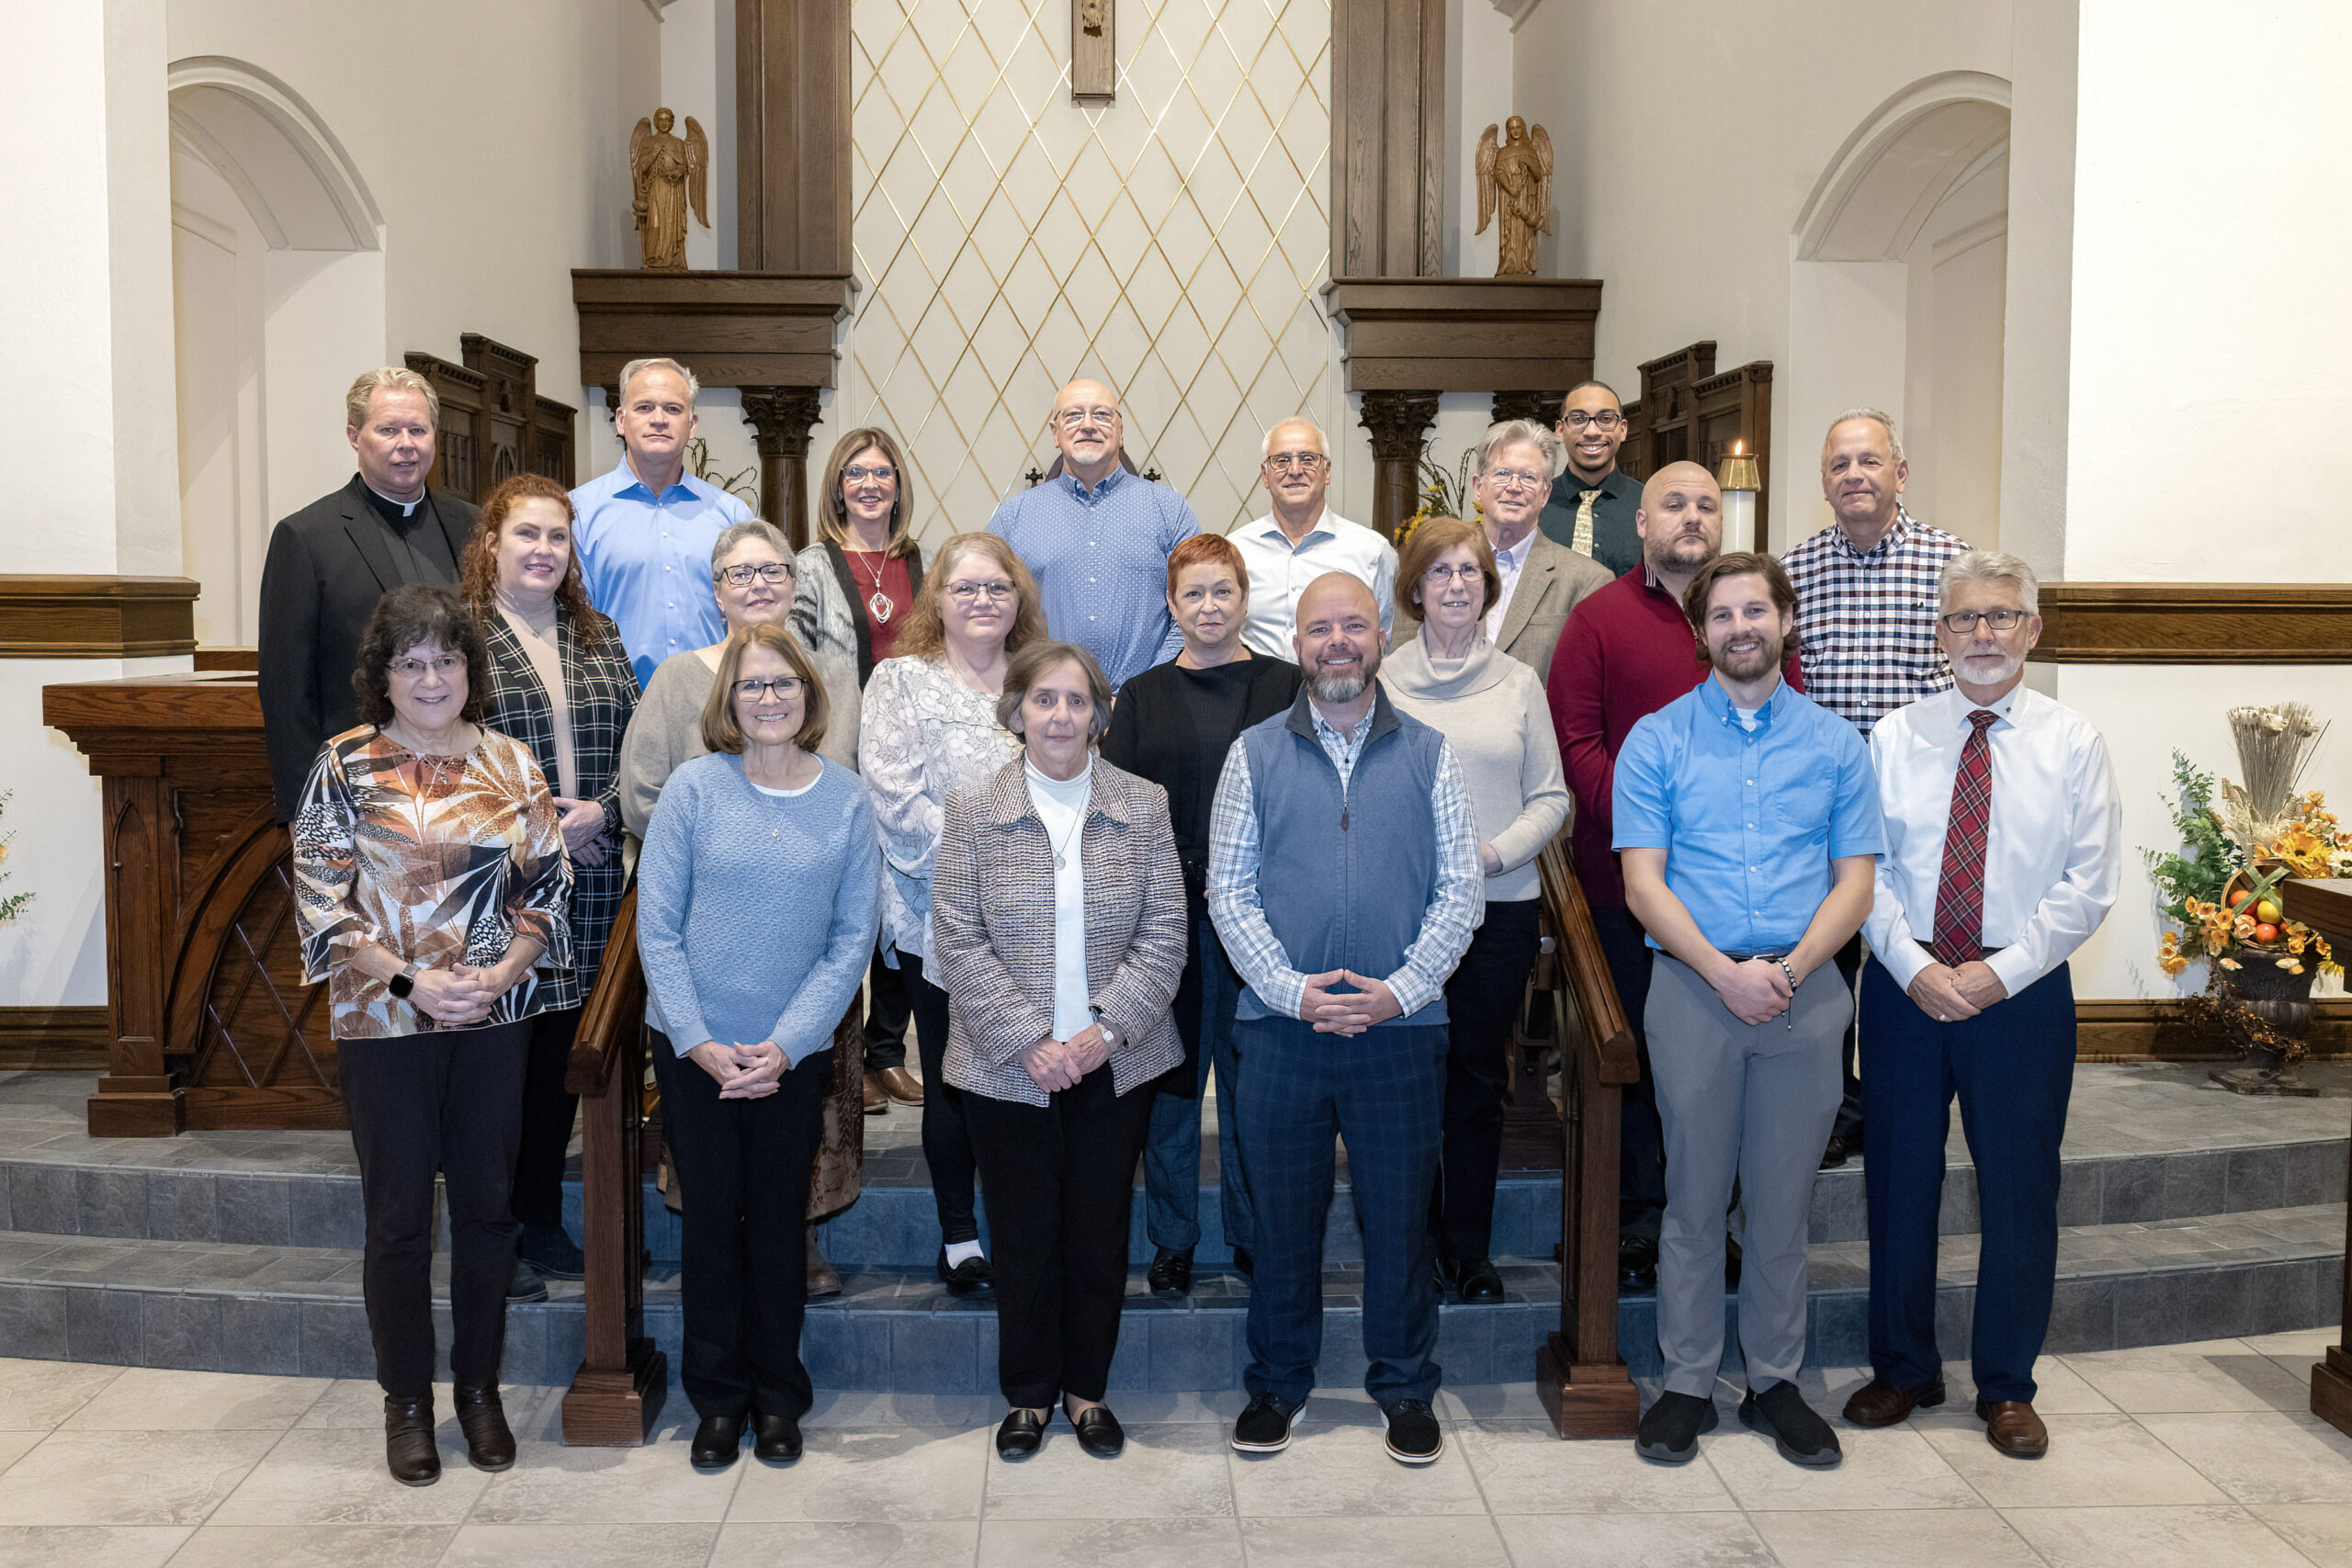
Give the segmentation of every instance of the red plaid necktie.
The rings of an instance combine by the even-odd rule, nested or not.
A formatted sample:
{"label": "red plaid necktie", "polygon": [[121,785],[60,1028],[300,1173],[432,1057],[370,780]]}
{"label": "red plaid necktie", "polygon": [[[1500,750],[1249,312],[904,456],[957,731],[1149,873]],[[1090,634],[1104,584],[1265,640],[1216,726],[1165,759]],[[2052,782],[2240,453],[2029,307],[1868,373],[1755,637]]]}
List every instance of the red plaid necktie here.
{"label": "red plaid necktie", "polygon": [[1976,709],[1968,716],[1973,728],[1964,744],[1954,784],[1936,906],[1935,932],[1930,947],[1938,961],[1951,967],[1978,959],[1982,947],[1984,866],[1989,829],[1992,778],[1987,731],[2000,716],[1989,710]]}

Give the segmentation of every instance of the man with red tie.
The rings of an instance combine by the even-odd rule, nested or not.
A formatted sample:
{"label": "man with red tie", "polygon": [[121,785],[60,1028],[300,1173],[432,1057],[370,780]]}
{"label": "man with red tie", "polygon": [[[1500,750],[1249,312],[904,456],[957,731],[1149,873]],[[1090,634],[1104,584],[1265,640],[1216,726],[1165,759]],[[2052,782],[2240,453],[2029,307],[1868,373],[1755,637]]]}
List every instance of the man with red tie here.
{"label": "man with red tie", "polygon": [[1869,1327],[1873,1377],[1844,1407],[1859,1427],[1887,1427],[1947,1397],[1935,1334],[1938,1227],[1951,1100],[1958,1095],[1984,1219],[1971,1342],[1976,1412],[1996,1450],[2028,1460],[2047,1452],[2047,1429],[2032,1407],[2035,1366],[2050,1317],[2056,1267],[2060,1152],[2077,1043],[2067,958],[2098,928],[2118,895],[2120,810],[2104,739],[2085,717],[2021,684],[2024,657],[2041,631],[2034,571],[2012,555],[1969,550],[1943,567],[1936,635],[1957,683],[1881,719],[1871,738],[1887,844],[1877,875],[1860,999],[1861,1076],[1871,1137],[1865,1166],[1871,1266]]}

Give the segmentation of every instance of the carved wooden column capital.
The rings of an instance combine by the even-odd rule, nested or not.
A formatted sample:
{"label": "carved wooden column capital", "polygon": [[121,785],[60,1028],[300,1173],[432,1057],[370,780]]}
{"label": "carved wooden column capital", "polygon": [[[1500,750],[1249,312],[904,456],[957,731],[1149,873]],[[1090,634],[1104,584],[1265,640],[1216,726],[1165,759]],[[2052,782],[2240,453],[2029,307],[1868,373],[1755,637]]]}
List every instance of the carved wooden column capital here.
{"label": "carved wooden column capital", "polygon": [[1497,392],[1492,397],[1491,412],[1493,423],[1500,423],[1518,419],[1526,419],[1548,427],[1557,423],[1566,392],[1520,390]]}
{"label": "carved wooden column capital", "polygon": [[1374,460],[1374,527],[1392,540],[1415,509],[1419,463],[1427,434],[1436,416],[1440,395],[1434,391],[1387,389],[1363,390],[1359,422],[1370,434]]}
{"label": "carved wooden column capital", "polygon": [[807,547],[810,537],[807,474],[811,429],[822,415],[819,388],[801,386],[748,386],[741,389],[742,418],[753,427],[761,465],[762,508],[770,520],[783,527],[795,550]]}

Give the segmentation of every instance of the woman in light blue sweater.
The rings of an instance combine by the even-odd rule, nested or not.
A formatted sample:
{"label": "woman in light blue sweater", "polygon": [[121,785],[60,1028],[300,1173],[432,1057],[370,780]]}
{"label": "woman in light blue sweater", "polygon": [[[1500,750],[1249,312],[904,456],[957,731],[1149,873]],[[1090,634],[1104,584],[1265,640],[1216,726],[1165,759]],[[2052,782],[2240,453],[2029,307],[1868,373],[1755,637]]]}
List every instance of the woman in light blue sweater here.
{"label": "woman in light blue sweater", "polygon": [[858,987],[876,938],[880,885],[879,844],[866,793],[854,773],[817,755],[828,711],[816,665],[780,624],[752,624],[729,636],[700,723],[707,753],[671,773],[649,824],[639,865],[638,920],[655,1069],[684,1201],[684,1386],[702,1420],[689,1454],[696,1469],[721,1469],[734,1462],[747,1422],[754,1427],[756,1458],[787,1463],[802,1451],[797,1422],[814,1397],[798,1349],[808,1279],[803,1218],[831,1073],[833,1030]]}

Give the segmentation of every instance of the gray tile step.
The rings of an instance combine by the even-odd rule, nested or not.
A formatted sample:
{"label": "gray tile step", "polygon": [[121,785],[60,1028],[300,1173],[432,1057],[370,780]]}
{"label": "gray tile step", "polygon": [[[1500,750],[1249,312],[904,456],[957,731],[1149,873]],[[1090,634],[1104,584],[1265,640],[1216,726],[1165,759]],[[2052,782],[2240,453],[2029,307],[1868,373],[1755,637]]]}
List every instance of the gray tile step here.
{"label": "gray tile step", "polygon": [[[16,1234],[0,1235],[0,1344],[9,1355],[109,1363],[333,1376],[373,1373],[356,1250]],[[2321,1203],[2203,1220],[2068,1227],[2062,1235],[2060,1276],[2048,1348],[2060,1353],[2309,1328],[2331,1324],[2341,1302],[2344,1210]],[[967,1393],[994,1387],[995,1314],[988,1301],[956,1301],[923,1269],[851,1269],[842,1295],[811,1304],[802,1347],[814,1381],[823,1387]],[[1186,1302],[1156,1301],[1135,1276],[1113,1386],[1169,1391],[1238,1386],[1247,1282],[1208,1271]],[[1453,1382],[1518,1381],[1531,1375],[1535,1347],[1558,1318],[1558,1271],[1548,1260],[1504,1259],[1509,1299],[1496,1305],[1444,1304],[1438,1357]],[[1813,1247],[1810,1364],[1848,1367],[1866,1360],[1867,1247],[1837,1242]],[[556,1283],[549,1301],[509,1309],[506,1376],[515,1382],[568,1382],[580,1359],[583,1322],[580,1285]],[[1363,1375],[1359,1269],[1337,1264],[1325,1270],[1326,1335],[1319,1381],[1352,1386]],[[1965,1357],[1975,1257],[1973,1238],[1948,1237],[1941,1249],[1938,1332],[1948,1356]],[[1655,1299],[1642,1295],[1619,1302],[1620,1350],[1637,1375],[1656,1372]],[[676,1270],[662,1269],[647,1288],[647,1329],[678,1364]]]}

